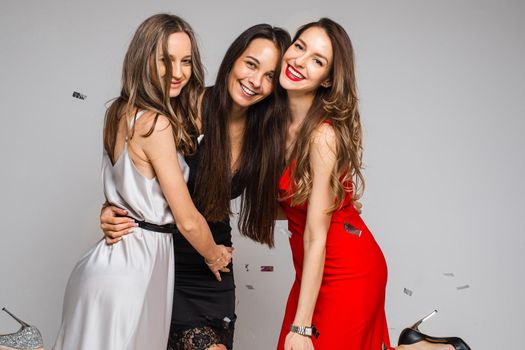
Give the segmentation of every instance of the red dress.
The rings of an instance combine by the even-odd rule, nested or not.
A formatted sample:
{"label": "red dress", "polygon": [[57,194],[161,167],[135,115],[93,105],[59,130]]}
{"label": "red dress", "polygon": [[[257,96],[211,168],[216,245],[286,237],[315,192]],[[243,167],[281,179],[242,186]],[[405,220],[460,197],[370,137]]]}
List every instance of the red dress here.
{"label": "red dress", "polygon": [[[379,246],[353,206],[350,193],[348,193],[341,208],[333,213],[327,236],[325,266],[321,285],[313,316],[313,324],[320,333],[319,339],[312,338],[315,350],[374,350],[391,349],[384,307],[387,276],[386,262]],[[288,219],[288,224],[291,234],[290,243],[296,275],[288,300],[277,350],[284,350],[284,341],[295,316],[300,291],[303,257],[303,237],[306,221],[307,205],[291,206],[291,199],[280,202]],[[280,178],[279,189],[282,196],[286,194],[290,185],[290,170],[288,167]]]}

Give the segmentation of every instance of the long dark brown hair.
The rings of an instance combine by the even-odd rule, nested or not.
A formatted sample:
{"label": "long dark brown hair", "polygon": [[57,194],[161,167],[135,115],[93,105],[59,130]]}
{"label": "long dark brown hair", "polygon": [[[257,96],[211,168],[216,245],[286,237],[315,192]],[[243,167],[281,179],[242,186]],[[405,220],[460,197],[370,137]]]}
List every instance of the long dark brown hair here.
{"label": "long dark brown hair", "polygon": [[265,24],[259,24],[249,28],[237,37],[227,51],[219,69],[215,85],[205,91],[202,103],[202,115],[204,139],[201,144],[199,169],[196,181],[196,191],[194,200],[200,210],[209,221],[225,220],[230,215],[231,185],[232,176],[230,167],[231,159],[231,148],[228,127],[232,104],[232,100],[228,92],[228,79],[235,62],[242,54],[253,40],[259,38],[267,39],[273,42],[279,51],[278,64],[274,73],[272,94],[261,101],[249,107],[247,111],[243,143],[240,159],[239,178],[244,190],[242,198],[239,223],[240,233],[254,240],[273,247],[273,226],[278,204],[275,196],[281,169],[284,164],[285,119],[280,116],[285,116],[286,104],[285,93],[279,85],[278,80],[282,55],[290,43],[290,36],[286,30]]}
{"label": "long dark brown hair", "polygon": [[330,38],[333,50],[333,62],[329,76],[331,86],[318,88],[312,105],[297,136],[297,140],[291,152],[290,160],[296,160],[296,164],[292,172],[293,184],[293,193],[289,193],[292,199],[292,205],[302,204],[307,201],[312,189],[312,172],[310,166],[310,148],[312,132],[324,121],[328,121],[333,127],[336,138],[337,161],[331,177],[331,186],[336,196],[336,203],[330,210],[334,210],[341,206],[347,192],[353,191],[354,198],[360,198],[364,189],[364,179],[362,173],[362,148],[363,139],[358,102],[354,63],[354,52],[351,41],[347,33],[339,24],[327,18],[323,18],[318,21],[306,24],[299,29],[293,40],[295,42],[305,30],[314,27],[322,28]]}
{"label": "long dark brown hair", "polygon": [[[105,115],[104,139],[104,148],[114,163],[114,151],[119,122],[122,117],[130,116],[138,110],[148,110],[157,114],[151,129],[143,136],[148,136],[153,132],[158,116],[162,115],[166,116],[172,125],[176,145],[178,149],[186,153],[194,152],[195,145],[187,129],[191,130],[196,128],[197,110],[197,100],[204,87],[204,73],[194,33],[190,25],[178,16],[167,14],[158,14],[148,18],[139,26],[132,39],[125,56],[122,73],[122,85],[120,96],[113,100]],[[192,73],[190,79],[177,98],[170,98],[170,87],[172,76],[172,64],[169,58],[167,39],[171,33],[184,32],[189,36],[192,48]],[[165,78],[161,77],[158,65],[160,46],[166,70]]]}

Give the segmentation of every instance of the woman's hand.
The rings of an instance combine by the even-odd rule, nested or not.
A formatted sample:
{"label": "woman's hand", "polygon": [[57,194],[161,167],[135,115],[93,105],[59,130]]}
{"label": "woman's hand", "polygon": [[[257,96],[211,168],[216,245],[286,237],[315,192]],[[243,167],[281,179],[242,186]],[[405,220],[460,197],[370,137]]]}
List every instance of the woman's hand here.
{"label": "woman's hand", "polygon": [[227,247],[223,245],[218,245],[218,254],[213,258],[209,260],[205,258],[205,262],[210,270],[212,271],[218,281],[222,281],[220,274],[220,272],[230,272],[230,269],[226,267],[231,263],[233,248],[231,247]]}
{"label": "woman's hand", "polygon": [[284,350],[314,350],[314,347],[312,341],[310,337],[305,336],[295,333],[289,332],[286,337],[285,339]]}
{"label": "woman's hand", "polygon": [[125,216],[128,214],[126,210],[113,206],[107,206],[102,208],[100,216],[100,226],[104,234],[105,238],[106,244],[111,245],[121,240],[123,236],[130,233],[137,225],[134,220]]}

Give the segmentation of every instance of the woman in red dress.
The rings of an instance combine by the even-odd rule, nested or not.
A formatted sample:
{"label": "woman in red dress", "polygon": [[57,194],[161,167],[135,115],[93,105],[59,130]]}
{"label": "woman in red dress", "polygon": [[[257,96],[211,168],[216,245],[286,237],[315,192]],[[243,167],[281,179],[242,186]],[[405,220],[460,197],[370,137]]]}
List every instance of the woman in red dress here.
{"label": "woman in red dress", "polygon": [[[372,350],[391,349],[384,307],[387,270],[385,259],[378,245],[353,205],[353,199],[361,197],[363,187],[362,162],[362,133],[357,101],[352,44],[345,30],[332,20],[324,18],[300,28],[291,46],[284,54],[280,76],[280,85],[287,90],[288,108],[288,122],[286,140],[286,168],[280,180],[279,189],[281,204],[288,220],[292,235],[290,240],[296,277],[289,296],[277,350],[343,350]],[[401,345],[398,349],[419,349],[446,350],[463,349],[452,346],[450,342],[432,343],[419,338],[410,345]]]}

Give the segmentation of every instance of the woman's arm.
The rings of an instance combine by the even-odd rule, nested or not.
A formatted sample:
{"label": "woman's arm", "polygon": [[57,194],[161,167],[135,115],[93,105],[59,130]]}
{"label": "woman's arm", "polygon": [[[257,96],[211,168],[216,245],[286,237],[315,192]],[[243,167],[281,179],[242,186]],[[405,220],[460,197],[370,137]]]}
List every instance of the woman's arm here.
{"label": "woman's arm", "polygon": [[[331,125],[323,124],[313,132],[310,150],[310,163],[312,171],[312,188],[308,203],[305,231],[303,239],[304,249],[304,255],[300,291],[297,310],[292,324],[296,326],[312,326],[312,319],[322,279],[324,267],[327,235],[331,219],[328,209],[333,206],[335,196],[331,187],[331,176],[337,159],[334,132]],[[313,349],[312,340],[308,337],[290,332],[285,340],[285,350],[294,350]]]}
{"label": "woman's arm", "polygon": [[[126,210],[113,206],[112,206],[106,201],[103,205],[100,216],[100,226],[104,234],[106,243],[109,245],[116,243],[122,239],[122,236],[133,232],[133,228],[137,226],[134,220],[126,217],[128,214]],[[204,92],[203,92],[198,96],[197,113],[197,117],[196,122],[199,134],[202,132],[202,119],[201,115]]]}
{"label": "woman's arm", "polygon": [[[139,145],[153,168],[155,174],[174,217],[178,229],[194,248],[205,258],[207,262],[224,264],[221,268],[227,265],[231,258],[231,249],[216,244],[206,221],[196,208],[191,198],[180,166],[175,144],[171,125],[166,117],[160,115],[151,136],[145,137],[139,136],[149,129],[154,118],[145,115],[137,125],[136,137]],[[216,275],[220,280],[220,276],[217,271]]]}

